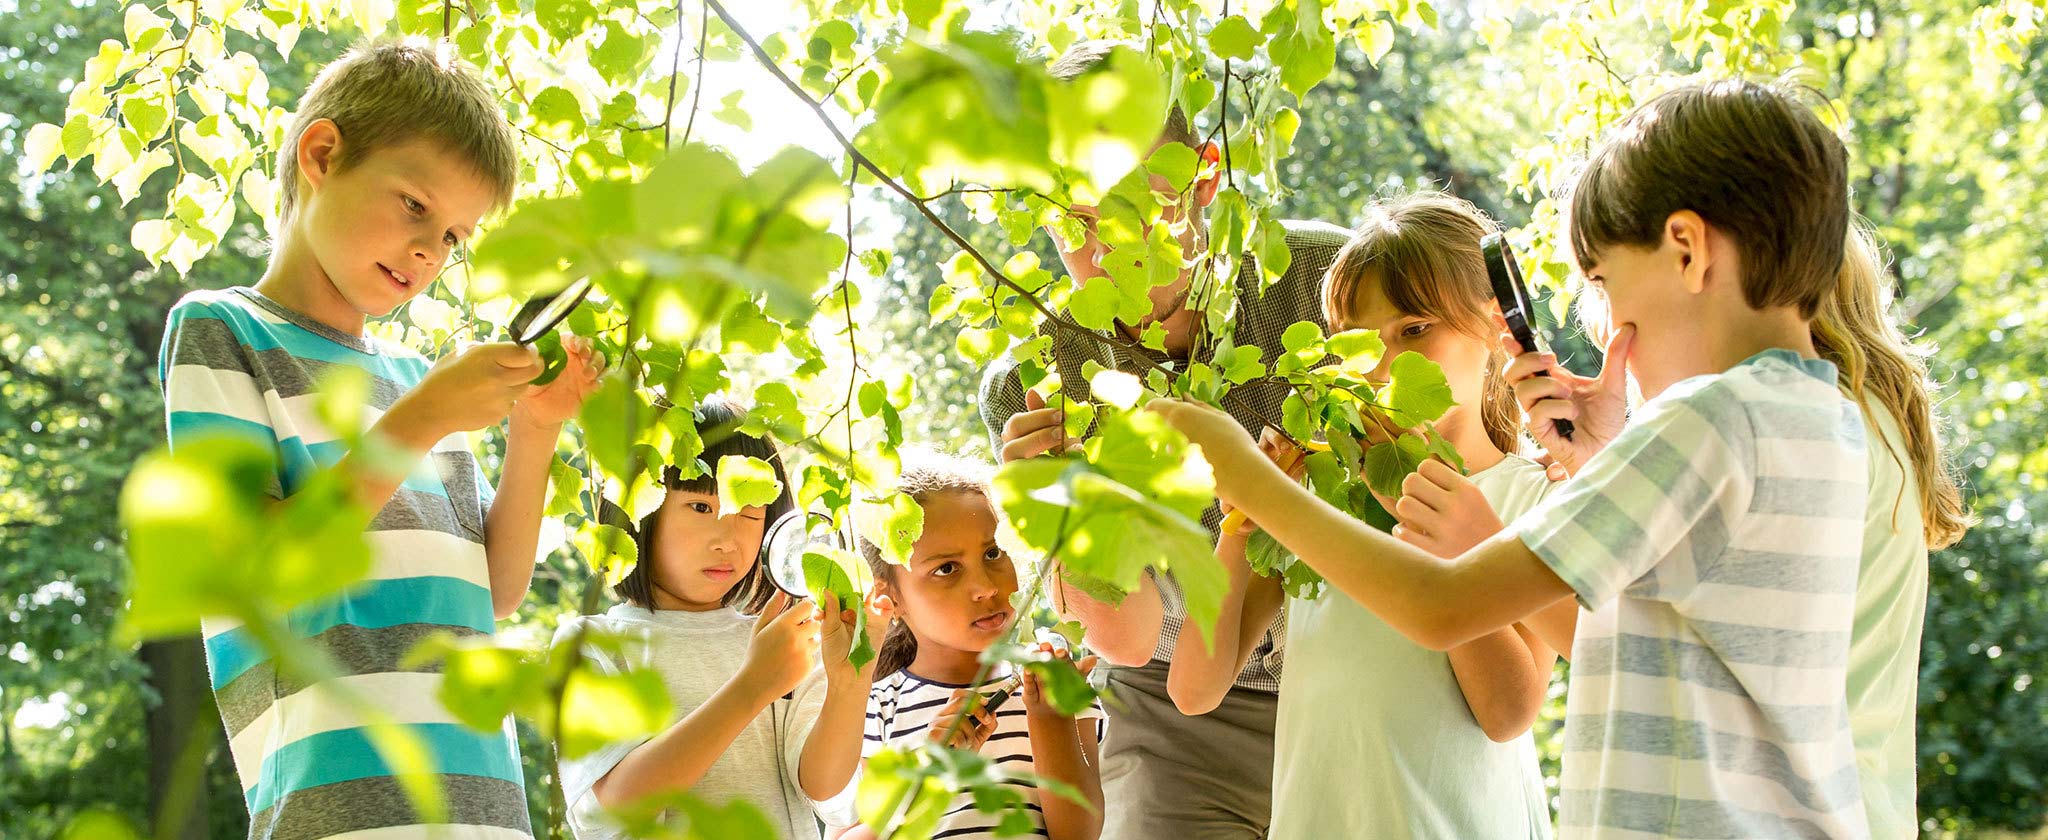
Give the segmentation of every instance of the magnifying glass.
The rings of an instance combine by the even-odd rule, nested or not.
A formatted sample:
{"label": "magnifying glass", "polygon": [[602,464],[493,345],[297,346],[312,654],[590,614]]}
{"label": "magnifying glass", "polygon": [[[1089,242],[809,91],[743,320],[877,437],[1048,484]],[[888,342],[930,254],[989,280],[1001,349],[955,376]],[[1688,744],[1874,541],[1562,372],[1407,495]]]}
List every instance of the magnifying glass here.
{"label": "magnifying glass", "polygon": [[807,552],[823,549],[846,549],[846,542],[842,534],[832,526],[831,518],[823,514],[801,510],[792,510],[770,525],[763,539],[760,563],[767,579],[778,589],[795,597],[809,597],[804,570],[804,558]]}
{"label": "magnifying glass", "polygon": [[529,345],[550,333],[580,305],[591,291],[592,283],[588,278],[576,280],[556,293],[534,297],[526,302],[515,314],[510,324],[510,331],[515,343],[522,346]]}
{"label": "magnifying glass", "polygon": [[[1517,262],[1509,245],[1501,234],[1489,234],[1480,241],[1494,295],[1499,304],[1510,334],[1521,346],[1525,352],[1538,352],[1544,348],[1537,340],[1528,316],[1530,299]],[[1559,436],[1568,441],[1572,439],[1575,426],[1570,420],[1559,419],[1553,421]],[[1548,376],[1547,372],[1538,372],[1536,376]]]}

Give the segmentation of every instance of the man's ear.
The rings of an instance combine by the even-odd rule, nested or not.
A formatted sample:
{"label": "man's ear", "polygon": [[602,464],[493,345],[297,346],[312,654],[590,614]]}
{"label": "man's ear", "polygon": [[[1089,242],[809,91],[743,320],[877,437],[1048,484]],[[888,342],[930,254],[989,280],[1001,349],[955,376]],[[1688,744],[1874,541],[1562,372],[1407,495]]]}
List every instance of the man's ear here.
{"label": "man's ear", "polygon": [[316,190],[324,183],[325,178],[332,174],[339,160],[342,138],[338,127],[332,120],[323,118],[312,122],[300,135],[295,151],[300,175]]}
{"label": "man's ear", "polygon": [[1709,241],[1707,224],[1697,212],[1690,210],[1678,210],[1668,218],[1665,225],[1665,246],[1674,252],[1678,260],[1678,268],[1686,290],[1689,294],[1700,294],[1705,290],[1709,271],[1716,255]]}
{"label": "man's ear", "polygon": [[1197,148],[1198,155],[1204,166],[1212,164],[1219,167],[1214,174],[1207,177],[1198,177],[1193,186],[1193,197],[1197,207],[1207,207],[1212,203],[1219,189],[1224,177],[1221,167],[1221,149],[1215,141],[1209,141],[1200,144]]}

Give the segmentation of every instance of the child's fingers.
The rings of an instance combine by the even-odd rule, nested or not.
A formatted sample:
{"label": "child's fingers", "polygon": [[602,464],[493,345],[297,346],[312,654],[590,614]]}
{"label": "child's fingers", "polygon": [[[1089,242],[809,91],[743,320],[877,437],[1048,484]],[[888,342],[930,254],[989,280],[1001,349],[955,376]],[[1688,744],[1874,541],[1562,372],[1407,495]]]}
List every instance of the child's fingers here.
{"label": "child's fingers", "polygon": [[1413,496],[1405,495],[1397,501],[1392,511],[1398,519],[1405,523],[1424,519],[1436,515],[1437,511]]}
{"label": "child's fingers", "polygon": [[1405,477],[1402,482],[1403,501],[1413,499],[1418,503],[1436,511],[1445,510],[1454,494],[1451,489],[1441,486],[1419,470]]}
{"label": "child's fingers", "polygon": [[1092,654],[1080,660],[1076,665],[1077,668],[1084,676],[1089,675],[1096,666],[1098,661],[1098,657]]}
{"label": "child's fingers", "polygon": [[1525,409],[1531,429],[1544,428],[1546,424],[1552,424],[1560,420],[1577,421],[1579,409],[1577,404],[1566,399],[1554,398],[1534,403]]}
{"label": "child's fingers", "polygon": [[1502,372],[1503,378],[1512,385],[1531,378],[1539,378],[1543,376],[1555,376],[1561,371],[1553,354],[1536,352],[1525,352],[1513,356]]}
{"label": "child's fingers", "polygon": [[1598,378],[1603,389],[1618,391],[1625,386],[1628,364],[1635,334],[1635,325],[1625,324],[1610,337],[1606,345],[1603,366]]}
{"label": "child's fingers", "polygon": [[1003,446],[1001,455],[1004,461],[1022,460],[1046,452],[1059,445],[1060,441],[1064,434],[1064,425],[1055,424],[1009,440]]}
{"label": "child's fingers", "polygon": [[1572,395],[1571,387],[1561,380],[1551,377],[1534,377],[1515,382],[1511,386],[1518,404],[1526,411],[1541,402],[1548,400],[1569,401]]}
{"label": "child's fingers", "polygon": [[753,632],[758,635],[761,631],[767,627],[788,607],[789,597],[787,593],[777,592],[764,606],[761,612],[756,618]]}

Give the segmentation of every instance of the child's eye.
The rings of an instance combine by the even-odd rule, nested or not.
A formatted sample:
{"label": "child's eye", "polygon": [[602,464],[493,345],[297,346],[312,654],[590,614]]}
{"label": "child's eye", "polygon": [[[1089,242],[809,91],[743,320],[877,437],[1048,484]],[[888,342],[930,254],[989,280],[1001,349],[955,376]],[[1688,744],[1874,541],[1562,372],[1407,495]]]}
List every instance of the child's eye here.
{"label": "child's eye", "polygon": [[461,243],[458,237],[453,232],[444,233],[444,241],[451,250],[451,251],[460,247]]}
{"label": "child's eye", "polygon": [[992,562],[1005,559],[1003,550],[999,547],[991,547],[984,552],[984,560]]}
{"label": "child's eye", "polygon": [[713,509],[711,505],[705,502],[698,501],[686,502],[686,507],[692,511],[701,514],[709,514],[713,513]]}
{"label": "child's eye", "polygon": [[1414,338],[1419,337],[1427,333],[1432,325],[1424,321],[1408,325],[1402,329],[1401,334],[1404,338]]}
{"label": "child's eye", "polygon": [[403,203],[408,212],[416,215],[423,214],[425,210],[424,206],[416,200],[409,196],[405,195],[400,195]]}
{"label": "child's eye", "polygon": [[959,564],[955,562],[949,561],[939,565],[932,570],[930,574],[934,577],[945,577],[950,576],[959,570]]}

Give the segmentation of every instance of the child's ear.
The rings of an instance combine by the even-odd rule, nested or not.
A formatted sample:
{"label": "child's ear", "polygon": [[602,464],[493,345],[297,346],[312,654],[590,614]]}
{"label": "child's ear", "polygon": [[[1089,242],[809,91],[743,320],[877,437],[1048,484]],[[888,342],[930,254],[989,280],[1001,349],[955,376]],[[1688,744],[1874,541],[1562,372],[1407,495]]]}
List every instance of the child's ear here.
{"label": "child's ear", "polygon": [[303,131],[298,140],[296,151],[299,173],[316,191],[332,171],[338,161],[342,139],[338,127],[332,120],[323,118],[314,121]]}
{"label": "child's ear", "polygon": [[1221,149],[1215,141],[1201,143],[1197,148],[1198,154],[1203,164],[1213,164],[1219,167],[1215,174],[1197,179],[1193,186],[1194,199],[1198,207],[1207,207],[1213,202],[1224,179],[1221,169]]}
{"label": "child's ear", "polygon": [[1713,252],[1708,240],[1707,224],[1697,212],[1690,210],[1678,210],[1667,219],[1665,227],[1666,245],[1674,249],[1679,262],[1678,269],[1686,291],[1691,294],[1700,294],[1705,290],[1707,283],[1707,272],[1713,261]]}

